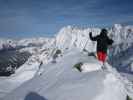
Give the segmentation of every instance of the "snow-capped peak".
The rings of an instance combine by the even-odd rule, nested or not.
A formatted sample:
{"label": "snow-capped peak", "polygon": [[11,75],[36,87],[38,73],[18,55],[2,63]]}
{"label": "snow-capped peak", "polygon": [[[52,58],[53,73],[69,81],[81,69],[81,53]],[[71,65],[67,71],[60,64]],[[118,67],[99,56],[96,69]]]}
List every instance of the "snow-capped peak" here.
{"label": "snow-capped peak", "polygon": [[123,27],[121,24],[114,24],[113,28],[119,30]]}
{"label": "snow-capped peak", "polygon": [[[93,34],[94,36],[100,33],[100,29],[98,28],[93,28],[81,29],[76,27],[68,26],[66,27],[65,27],[61,29],[56,37],[56,43],[58,48],[63,49],[69,49],[75,47],[79,48],[80,50],[84,49],[88,49],[91,53],[91,51],[96,51],[94,50],[95,46],[95,42],[94,44],[91,40],[90,42],[89,33],[89,32],[93,32]],[[87,44],[86,46],[86,42],[88,42]],[[91,48],[93,49],[90,49]]]}

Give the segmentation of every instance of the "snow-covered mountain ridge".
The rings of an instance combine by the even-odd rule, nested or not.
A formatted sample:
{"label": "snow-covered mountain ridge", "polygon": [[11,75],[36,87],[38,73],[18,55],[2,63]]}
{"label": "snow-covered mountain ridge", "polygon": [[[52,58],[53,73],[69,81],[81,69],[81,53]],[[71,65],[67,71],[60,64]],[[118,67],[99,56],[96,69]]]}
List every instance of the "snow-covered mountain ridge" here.
{"label": "snow-covered mountain ridge", "polygon": [[23,47],[38,46],[42,46],[46,44],[52,40],[54,38],[47,38],[43,37],[45,38],[39,37],[41,38],[33,38],[21,39],[17,40],[13,39],[2,39],[4,38],[0,39],[0,50],[5,49],[10,49],[11,47],[14,48],[19,47]]}
{"label": "snow-covered mountain ridge", "polygon": [[[65,26],[67,27],[63,27],[56,35],[55,40],[56,43],[55,44],[58,48],[63,49],[67,49],[72,47],[76,47],[82,50],[83,48],[87,49],[92,47],[95,48],[95,43],[90,40],[89,37],[89,32],[92,32],[94,36],[100,33],[101,28],[81,28],[70,26]],[[123,26],[119,24],[115,24],[112,28],[107,28],[109,32],[109,36],[115,41],[114,44],[128,43],[128,44],[133,42],[132,40],[133,38],[133,26]],[[52,40],[54,40],[54,38],[29,38],[25,39],[16,40],[8,39],[0,39],[0,47],[2,50],[3,46],[3,45],[7,45],[7,49],[10,45],[11,47],[22,46],[42,46],[49,43]],[[86,46],[87,39],[88,40],[89,40],[87,44]],[[94,50],[95,52],[95,49]]]}
{"label": "snow-covered mountain ridge", "polygon": [[[73,65],[79,62],[90,62],[97,63],[98,61],[93,57],[92,56],[88,57],[87,55],[80,52],[74,49],[73,49],[62,57],[56,64],[52,63],[46,64],[48,65],[43,65],[44,70],[42,74],[38,76],[38,75],[29,81],[25,83],[18,88],[13,91],[6,96],[1,100],[10,100],[12,97],[12,100],[61,100],[88,100],[89,97],[89,100],[120,100],[126,100],[127,93],[129,95],[124,83],[121,79],[111,72],[99,70],[100,71],[94,71],[86,73],[82,73],[73,68]],[[90,68],[94,66],[89,66]]]}
{"label": "snow-covered mountain ridge", "polygon": [[[10,100],[6,98],[9,98],[13,96],[15,98],[14,100],[19,100],[22,96],[22,100],[24,100],[24,96],[30,91],[35,91],[41,94],[45,93],[42,91],[45,91],[47,99],[48,98],[50,98],[50,100],[69,100],[64,97],[69,98],[66,96],[70,96],[69,92],[65,91],[68,90],[65,88],[61,89],[56,95],[56,89],[60,88],[59,84],[60,85],[62,86],[62,85],[66,86],[71,83],[66,84],[62,81],[68,81],[66,80],[62,80],[63,78],[67,79],[68,74],[69,76],[69,71],[73,69],[72,68],[73,63],[67,64],[69,59],[73,61],[72,59],[76,59],[79,58],[80,60],[80,54],[78,51],[75,56],[71,56],[76,50],[80,51],[80,53],[84,49],[88,51],[89,52],[95,52],[96,50],[96,42],[92,42],[89,38],[89,32],[92,32],[94,36],[100,33],[100,28],[91,28],[81,29],[76,27],[69,26],[62,28],[56,36],[56,37],[52,39],[48,39],[47,43],[44,43],[45,39],[40,40],[40,41],[44,41],[39,43],[38,40],[27,40],[25,39],[20,42],[17,42],[17,45],[28,46],[30,45],[32,47],[25,48],[21,50],[26,50],[33,53],[33,56],[21,67],[17,70],[15,75],[11,76],[9,83],[12,81],[13,83],[17,84],[19,83],[15,80],[19,80],[22,85],[21,80],[24,82],[32,78],[33,78],[34,81],[30,80],[28,84],[30,84],[30,82],[34,82],[34,86],[32,84],[30,85],[25,84],[17,90],[17,89],[3,100]],[[131,26],[126,26],[118,25],[118,24],[113,27],[109,29],[108,28],[109,34],[109,36],[115,41],[112,48],[110,49],[109,54],[111,53],[110,57],[114,56],[116,58],[117,54],[127,50],[131,48],[133,44],[133,27]],[[107,92],[109,87],[109,84],[114,86],[116,83],[121,84],[120,86],[120,90],[114,89],[115,90],[114,94],[120,92],[119,96],[120,97],[114,96],[114,100],[118,100],[119,97],[122,98],[119,100],[126,100],[124,99],[125,97],[127,92],[123,92],[127,90],[124,87],[123,83],[117,81],[116,82],[117,78],[115,76],[109,75],[107,73],[107,82],[105,79],[105,83],[107,87],[108,88],[104,87],[106,91],[102,92],[104,96],[104,93],[108,93],[107,98],[103,96],[98,97],[95,95],[98,98],[95,100],[110,100],[109,97],[111,97],[110,92]],[[55,59],[53,59],[53,57],[57,50],[61,50],[61,55]],[[61,81],[63,82],[57,82],[57,84],[56,85],[56,80],[51,80],[60,78],[58,75],[62,74]],[[75,93],[75,91],[73,91],[71,96],[76,94],[75,95],[72,99],[73,100],[77,98],[79,93]],[[76,73],[76,77],[74,72],[70,77],[75,76],[74,80],[75,80],[75,82],[78,77]],[[83,97],[84,98],[88,100],[87,95],[89,94],[85,94],[85,97],[83,96],[78,100],[83,100]],[[132,57],[132,55],[128,55],[130,59],[130,63],[132,63],[133,62]],[[82,85],[76,86],[78,91],[82,90],[83,88],[78,88]],[[29,87],[28,91],[22,89],[23,87],[27,87],[28,86]],[[25,91],[23,95],[16,93],[21,91]],[[52,65],[51,66],[51,62],[54,60],[58,62]],[[66,74],[64,74],[65,69],[67,69],[67,65],[70,68],[66,71]],[[98,78],[98,75],[90,74],[91,76],[94,75],[94,77]],[[64,95],[60,96],[58,95],[63,91]],[[15,94],[20,95],[18,99],[16,98]],[[40,86],[38,86],[36,82],[38,81],[40,82]],[[112,80],[108,81],[111,77],[114,77],[112,82]],[[85,78],[86,81],[84,81],[86,85],[89,84]],[[54,73],[53,74],[53,79],[50,75],[50,73]],[[38,90],[38,88],[42,88],[41,86],[44,86],[43,89]],[[92,77],[84,76],[88,79]],[[58,97],[54,99],[55,96],[59,96],[59,99]],[[52,89],[53,86],[58,86],[56,87]],[[46,89],[51,87],[51,90]],[[99,81],[97,81],[95,79],[94,83]],[[75,87],[72,85],[70,85],[70,87]],[[46,77],[47,75],[47,79],[43,78],[44,77]],[[32,89],[33,87],[37,88],[36,89]],[[57,73],[57,76],[54,77],[54,76]],[[39,77],[40,73],[42,77]],[[106,74],[102,76],[106,77]],[[47,84],[50,84],[47,88]],[[94,86],[91,83],[90,86]],[[84,89],[88,92],[88,90],[84,88]],[[35,43],[35,49],[34,47],[33,49],[34,45]],[[64,68],[60,69],[62,66]],[[46,86],[45,86],[41,84],[45,84]],[[96,61],[93,58],[94,62]],[[38,46],[38,44],[42,44]],[[68,58],[67,54],[69,54]],[[61,66],[60,62],[62,62]],[[82,80],[82,78],[78,81]],[[98,87],[101,85],[97,85]],[[91,58],[87,59],[90,60]],[[34,78],[32,77],[37,76]],[[115,85],[118,86],[119,88],[119,85]],[[10,89],[13,90],[14,88]],[[93,100],[92,97],[91,100]],[[58,66],[60,67],[59,69]],[[73,80],[68,80],[71,81]],[[46,83],[43,82],[45,81]],[[90,88],[89,86],[88,89]],[[102,89],[97,89],[100,90]],[[57,72],[56,71],[57,68]]]}
{"label": "snow-covered mountain ridge", "polygon": [[[89,50],[91,45],[95,46],[94,45],[93,43],[92,45],[92,41],[89,38],[89,32],[92,32],[94,36],[99,34],[101,29],[99,28],[91,28],[81,29],[76,27],[76,28],[71,26],[67,26],[67,27],[62,28],[59,32],[56,38],[56,42],[57,42],[59,48],[68,48],[74,46],[80,48],[82,50],[84,48],[88,49]],[[133,26],[124,26],[117,24],[115,24],[112,28],[108,28],[109,34],[108,34],[114,41],[114,45],[124,43],[132,43],[133,37]],[[88,41],[86,40],[89,40],[87,45],[84,44]]]}

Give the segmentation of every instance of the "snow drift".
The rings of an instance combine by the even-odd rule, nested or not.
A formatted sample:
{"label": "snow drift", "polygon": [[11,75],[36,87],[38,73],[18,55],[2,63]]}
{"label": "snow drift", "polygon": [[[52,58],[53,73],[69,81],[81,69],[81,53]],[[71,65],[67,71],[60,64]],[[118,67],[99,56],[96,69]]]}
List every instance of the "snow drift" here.
{"label": "snow drift", "polygon": [[84,63],[81,67],[82,72],[90,72],[100,70],[102,70],[102,66],[103,64],[99,62],[93,62],[89,63]]}

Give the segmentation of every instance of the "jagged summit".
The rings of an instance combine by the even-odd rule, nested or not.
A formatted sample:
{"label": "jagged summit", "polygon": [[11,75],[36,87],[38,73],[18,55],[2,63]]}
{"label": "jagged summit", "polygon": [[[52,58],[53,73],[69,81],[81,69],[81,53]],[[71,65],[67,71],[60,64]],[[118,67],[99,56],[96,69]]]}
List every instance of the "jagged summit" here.
{"label": "jagged summit", "polygon": [[[58,33],[55,38],[56,38],[56,45],[60,48],[68,48],[68,44],[71,48],[72,45],[76,45],[78,47],[83,48],[81,47],[83,46],[79,45],[79,41],[81,40],[85,41],[88,37],[89,32],[92,32],[94,36],[95,35],[96,35],[100,33],[100,28],[90,27],[92,28],[82,28],[74,26],[69,25],[67,26],[62,28]],[[125,43],[125,40],[131,42],[133,35],[132,37],[133,30],[133,26],[129,25],[131,26],[124,26],[120,24],[116,24],[110,29],[108,29],[109,33],[109,34],[115,41],[115,43],[121,43],[123,40]],[[10,39],[0,39],[0,49],[4,48],[3,47],[3,45],[9,45],[13,47],[20,46],[27,46],[31,44],[36,45],[41,44],[39,45],[43,44],[42,45],[51,40],[51,38],[32,38],[30,39],[31,38],[27,39],[14,40]],[[65,45],[65,47],[62,46],[64,43]]]}

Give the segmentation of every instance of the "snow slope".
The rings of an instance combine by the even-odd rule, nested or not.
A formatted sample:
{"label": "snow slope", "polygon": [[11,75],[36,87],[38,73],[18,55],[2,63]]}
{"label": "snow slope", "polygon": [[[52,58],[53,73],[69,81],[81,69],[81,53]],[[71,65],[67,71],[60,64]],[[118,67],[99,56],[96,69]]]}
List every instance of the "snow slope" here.
{"label": "snow slope", "polygon": [[[68,26],[61,29],[55,38],[46,42],[48,43],[42,42],[36,43],[37,39],[31,39],[31,41],[25,39],[19,43],[24,46],[30,46],[39,45],[40,47],[36,47],[34,48],[30,47],[22,49],[23,50],[30,51],[33,55],[23,66],[18,69],[16,75],[15,73],[14,78],[10,78],[4,83],[0,83],[3,87],[0,94],[5,94],[2,92],[10,93],[4,97],[4,100],[10,100],[11,97],[14,100],[27,100],[27,98],[37,97],[37,99],[42,98],[50,100],[76,100],[74,99],[81,100],[95,100],[113,100],[125,100],[127,94],[133,95],[131,90],[129,94],[129,89],[132,90],[132,84],[125,78],[121,77],[117,71],[112,70],[112,69],[107,63],[106,67],[108,67],[108,71],[101,71],[98,66],[98,71],[92,71],[94,65],[88,65],[88,63],[93,63],[98,64],[96,59],[92,56],[88,57],[87,54],[82,54],[81,52],[84,48],[88,52],[96,52],[96,42],[92,42],[89,38],[89,32],[92,32],[94,36],[100,33],[100,28],[93,28],[81,29],[76,27]],[[119,59],[120,56],[123,60],[123,57],[116,54],[122,54],[123,50],[127,55],[129,49],[132,47],[133,43],[132,39],[133,39],[133,26],[123,26],[116,24],[113,28],[109,29],[109,36],[114,39],[115,42],[109,52],[109,60],[112,65],[116,60],[115,64],[119,67],[125,64],[127,66],[131,64],[131,68],[133,62],[131,53],[129,53],[125,61],[125,62],[129,62],[121,65],[118,63],[124,61]],[[75,69],[73,69],[73,65],[82,61],[86,63],[87,63],[86,67],[90,70],[86,73],[80,73]],[[62,55],[56,59],[57,63],[52,63],[54,53],[59,49],[62,51]],[[19,82],[22,84],[19,88],[15,89],[18,86],[16,86]],[[14,85],[9,87],[9,92],[7,83],[12,83],[10,84]],[[41,61],[43,63],[40,67]],[[115,59],[114,58],[118,58],[118,61]],[[2,90],[7,90],[7,92]],[[113,63],[111,61],[112,58]],[[23,84],[23,82],[27,82]],[[5,89],[6,85],[7,88]]]}
{"label": "snow slope", "polygon": [[[127,92],[125,88],[123,83],[112,73],[100,70],[98,71],[94,71],[87,73],[82,73],[78,72],[74,67],[73,69],[73,65],[79,62],[93,62],[97,63],[97,60],[92,56],[88,56],[78,51],[74,50],[71,50],[75,52],[70,52],[63,56],[61,60],[59,60],[56,64],[50,63],[44,66],[45,69],[41,76],[37,76],[25,83],[3,98],[2,100],[11,100],[89,100],[116,100],[125,100],[126,98]],[[28,98],[33,98],[31,99],[26,99]],[[87,66],[90,67],[94,67],[92,66]]]}
{"label": "snow slope", "polygon": [[[16,88],[20,86],[20,85],[34,77],[37,72],[39,69],[41,63],[46,64],[48,63],[50,59],[50,55],[53,50],[52,48],[54,48],[53,44],[54,44],[55,39],[51,38],[47,39],[49,38],[33,38],[29,39],[23,39],[15,43],[16,42],[14,42],[16,46],[13,47],[20,46],[25,46],[22,48],[18,50],[21,52],[27,51],[31,53],[32,55],[26,62],[25,64],[24,64],[15,71],[15,74],[14,74],[9,77],[0,77],[0,98],[4,96],[12,91]],[[0,45],[6,44],[6,42],[4,42],[9,40],[7,39],[3,39],[5,40],[1,40],[3,44]],[[1,49],[6,49],[2,47]],[[12,43],[11,46],[13,46]]]}

